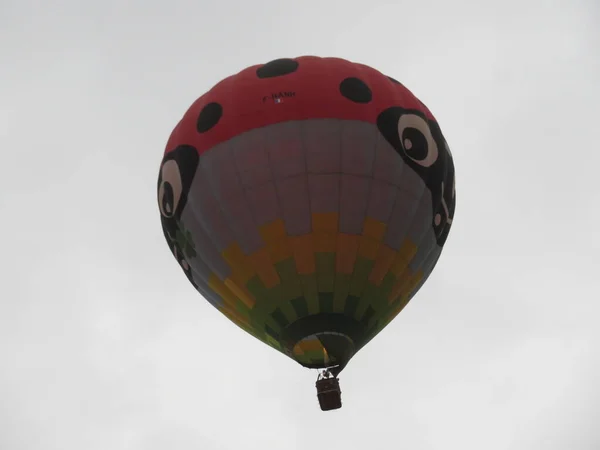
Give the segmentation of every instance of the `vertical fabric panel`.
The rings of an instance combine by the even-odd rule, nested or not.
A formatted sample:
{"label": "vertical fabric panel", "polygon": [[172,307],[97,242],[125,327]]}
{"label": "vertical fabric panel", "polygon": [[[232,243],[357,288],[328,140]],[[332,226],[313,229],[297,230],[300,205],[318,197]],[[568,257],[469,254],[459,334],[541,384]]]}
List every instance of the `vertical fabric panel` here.
{"label": "vertical fabric panel", "polygon": [[248,188],[246,192],[246,198],[253,217],[256,224],[259,228],[264,226],[277,220],[281,215],[279,208],[276,188],[273,182],[269,182],[255,187]]}
{"label": "vertical fabric panel", "polygon": [[379,131],[370,124],[362,122],[346,122],[343,127],[342,131],[341,148],[341,159],[342,165],[341,169],[342,173],[350,175],[367,176],[371,176],[373,169],[373,164],[375,157],[375,147],[378,140]]}
{"label": "vertical fabric panel", "polygon": [[241,136],[234,138],[230,144],[233,152],[233,159],[243,187],[248,188],[262,185],[272,180],[272,177],[266,143],[265,131],[261,129],[253,130]]}
{"label": "vertical fabric panel", "polygon": [[248,255],[262,246],[263,242],[253,219],[252,214],[245,198],[244,189],[237,171],[231,146],[226,143],[219,146],[206,153],[200,161],[203,170],[202,174],[209,182],[215,197],[232,231],[236,241]]}
{"label": "vertical fabric panel", "polygon": [[398,250],[400,247],[412,225],[414,215],[420,205],[419,199],[409,192],[404,190],[398,190],[396,196],[394,205],[391,216],[387,225],[386,234],[384,240],[386,245],[393,249]]}
{"label": "vertical fabric panel", "polygon": [[308,173],[312,174],[325,173],[339,173],[341,170],[341,135],[342,125],[341,121],[330,119],[319,120],[303,124],[303,139],[306,152],[306,166]]}
{"label": "vertical fabric panel", "polygon": [[306,169],[306,165],[301,136],[300,137],[301,129],[298,123],[291,122],[273,125],[266,130],[266,147],[273,176],[277,180],[282,180],[291,177],[295,177],[299,175],[305,175]]}
{"label": "vertical fabric panel", "polygon": [[383,223],[387,223],[389,220],[393,210],[398,190],[395,185],[376,179],[371,182],[368,204],[367,217],[374,219]]}
{"label": "vertical fabric panel", "polygon": [[311,229],[311,220],[307,181],[306,175],[303,175],[281,180],[277,183],[277,189],[287,233],[292,236],[296,236],[309,233]]}
{"label": "vertical fabric panel", "polygon": [[324,213],[339,212],[340,200],[340,175],[336,173],[334,174],[312,174],[308,173],[308,181],[310,200],[310,205],[312,213]]}
{"label": "vertical fabric panel", "polygon": [[405,165],[397,153],[385,139],[378,139],[376,145],[375,152],[375,156],[373,164],[373,178],[376,180],[389,183],[394,185],[399,186],[404,174]]}
{"label": "vertical fabric panel", "polygon": [[341,178],[340,215],[340,232],[351,234],[361,234],[366,214],[369,196],[370,178],[343,174]]}

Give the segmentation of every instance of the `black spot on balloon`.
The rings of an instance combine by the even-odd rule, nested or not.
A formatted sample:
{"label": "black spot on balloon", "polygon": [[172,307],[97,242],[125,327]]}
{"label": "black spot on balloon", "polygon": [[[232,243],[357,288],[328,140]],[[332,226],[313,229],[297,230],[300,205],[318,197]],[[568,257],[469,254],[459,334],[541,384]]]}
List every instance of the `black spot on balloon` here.
{"label": "black spot on balloon", "polygon": [[298,69],[299,63],[292,59],[286,58],[282,58],[271,61],[258,68],[256,72],[257,76],[262,79],[283,76],[294,72]]}
{"label": "black spot on balloon", "polygon": [[199,133],[203,133],[208,131],[214,127],[219,121],[222,115],[223,111],[222,107],[219,103],[213,102],[208,104],[203,108],[198,116],[197,122],[196,126]]}
{"label": "black spot on balloon", "polygon": [[356,103],[369,103],[372,99],[372,93],[369,87],[361,80],[357,78],[351,77],[343,80],[340,84],[339,88],[342,95],[346,98]]}

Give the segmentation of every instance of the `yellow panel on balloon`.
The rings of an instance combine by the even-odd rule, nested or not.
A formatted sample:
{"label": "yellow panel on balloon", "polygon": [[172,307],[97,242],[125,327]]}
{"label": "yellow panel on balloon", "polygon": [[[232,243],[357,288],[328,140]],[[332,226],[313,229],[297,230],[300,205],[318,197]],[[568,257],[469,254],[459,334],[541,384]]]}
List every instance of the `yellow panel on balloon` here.
{"label": "yellow panel on balloon", "polygon": [[341,233],[337,235],[336,260],[336,272],[342,274],[352,274],[353,272],[358,250],[359,242],[359,237],[355,235]]}
{"label": "yellow panel on balloon", "polygon": [[370,282],[378,286],[380,286],[384,278],[387,274],[394,261],[397,252],[392,249],[386,245],[380,245],[377,256],[375,260],[375,264],[370,274],[369,279]]}
{"label": "yellow panel on balloon", "polygon": [[233,274],[231,278],[239,282],[244,286],[256,273],[256,272],[252,264],[244,253],[238,243],[232,243],[229,247],[222,252],[223,257],[229,264],[232,270]]}
{"label": "yellow panel on balloon", "polygon": [[[213,273],[211,273],[209,277],[208,284],[211,289],[221,297],[226,304],[235,309],[237,303],[242,301],[238,296],[227,287],[223,280]],[[249,305],[244,302],[250,309],[254,304],[253,302]]]}
{"label": "yellow panel on balloon", "polygon": [[305,235],[289,237],[298,273],[302,275],[314,274],[316,269],[315,262],[315,258],[313,246],[313,237],[310,233]]}
{"label": "yellow panel on balloon", "polygon": [[282,219],[277,219],[260,227],[259,231],[261,236],[265,243],[273,264],[277,264],[289,258],[293,257],[293,252],[286,233],[285,225]]}
{"label": "yellow panel on balloon", "polygon": [[400,248],[396,254],[394,261],[390,268],[391,273],[393,273],[396,277],[400,277],[404,273],[413,257],[415,256],[418,249],[416,244],[409,239],[405,239],[402,244]]}
{"label": "yellow panel on balloon", "polygon": [[248,256],[249,261],[251,262],[263,284],[268,289],[280,284],[280,278],[274,266],[267,248],[263,248]]}

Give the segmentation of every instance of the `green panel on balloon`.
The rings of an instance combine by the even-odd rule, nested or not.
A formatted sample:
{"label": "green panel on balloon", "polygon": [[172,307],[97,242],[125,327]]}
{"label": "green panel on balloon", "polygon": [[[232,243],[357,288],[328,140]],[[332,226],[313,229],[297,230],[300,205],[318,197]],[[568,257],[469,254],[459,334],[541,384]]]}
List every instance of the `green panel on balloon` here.
{"label": "green panel on balloon", "polygon": [[260,330],[264,329],[267,324],[270,328],[279,333],[281,329],[280,325],[272,318],[270,314],[275,308],[274,302],[270,301],[270,294],[268,289],[264,285],[258,276],[251,278],[247,284],[247,288],[257,301],[255,306],[250,313],[251,322],[252,326]]}
{"label": "green panel on balloon", "polygon": [[274,265],[280,277],[280,284],[272,288],[271,294],[274,298],[277,305],[285,305],[285,313],[289,320],[293,321],[299,318],[296,311],[291,303],[293,299],[297,298],[303,295],[302,290],[302,286],[296,270],[294,260],[291,258]]}
{"label": "green panel on balloon", "polygon": [[333,293],[331,292],[319,292],[319,309],[321,313],[332,313],[333,311]]}
{"label": "green panel on balloon", "polygon": [[305,298],[306,297],[301,296],[303,297],[298,297],[292,300],[291,302],[292,306],[296,312],[297,318],[301,318],[309,315],[308,303]]}
{"label": "green panel on balloon", "polygon": [[300,274],[299,277],[301,284],[303,293],[308,305],[309,314],[317,314],[319,311],[319,301],[317,281],[315,274]]}
{"label": "green panel on balloon", "polygon": [[346,302],[349,294],[352,277],[352,274],[345,274],[337,273],[335,279],[334,293],[333,308],[334,312],[339,313],[343,313],[345,308]]}
{"label": "green panel on balloon", "polygon": [[352,295],[360,297],[366,287],[370,273],[374,265],[374,261],[358,256],[354,267],[354,271],[351,282],[349,291],[351,296]]}
{"label": "green panel on balloon", "polygon": [[355,317],[358,304],[360,300],[358,296],[349,295],[346,299],[346,300],[344,308],[344,314],[349,317]]}
{"label": "green panel on balloon", "polygon": [[396,279],[388,274],[384,279],[379,286],[378,286],[371,282],[367,283],[365,290],[359,302],[359,307],[357,314],[361,314],[361,311],[366,311],[367,307],[370,306],[376,311],[383,311],[388,308],[388,299]]}
{"label": "green panel on balloon", "polygon": [[319,292],[334,292],[335,276],[335,253],[315,253],[315,259],[317,282]]}

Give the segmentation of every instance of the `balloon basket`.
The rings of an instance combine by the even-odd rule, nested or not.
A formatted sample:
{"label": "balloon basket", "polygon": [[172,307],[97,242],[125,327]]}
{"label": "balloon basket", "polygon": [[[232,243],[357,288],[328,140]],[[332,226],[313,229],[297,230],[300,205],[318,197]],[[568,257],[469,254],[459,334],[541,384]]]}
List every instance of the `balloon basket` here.
{"label": "balloon basket", "polygon": [[341,400],[341,392],[338,378],[330,374],[329,370],[320,374],[316,382],[317,394],[321,410],[323,411],[327,411],[341,408],[342,405]]}

